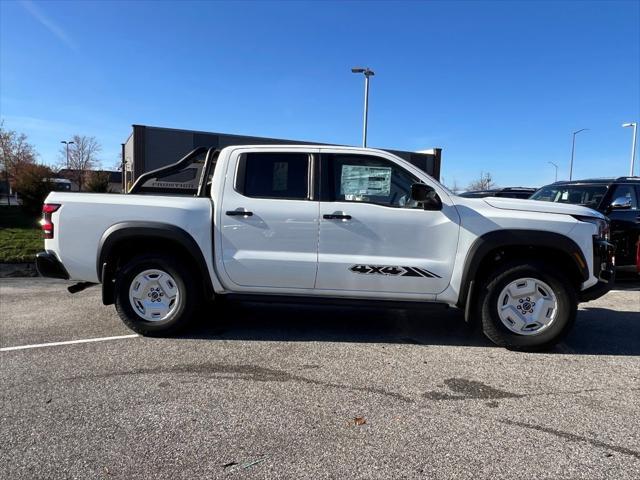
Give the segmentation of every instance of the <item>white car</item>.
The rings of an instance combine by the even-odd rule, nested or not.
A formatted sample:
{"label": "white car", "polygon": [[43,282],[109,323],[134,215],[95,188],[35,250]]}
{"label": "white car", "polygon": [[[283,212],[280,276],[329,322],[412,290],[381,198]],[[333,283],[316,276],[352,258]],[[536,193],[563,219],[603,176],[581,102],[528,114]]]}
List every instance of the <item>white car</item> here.
{"label": "white car", "polygon": [[[578,206],[504,198],[459,198],[415,166],[385,151],[341,146],[231,146],[218,151],[199,147],[177,163],[141,176],[127,195],[52,192],[45,201],[43,223],[46,251],[36,256],[40,275],[81,281],[75,291],[91,283],[101,283],[104,305],[113,304],[128,327],[144,335],[166,335],[186,326],[201,302],[224,296],[281,296],[293,302],[298,297],[363,301],[437,302],[464,309],[466,320],[481,320],[484,333],[498,345],[519,349],[546,349],[561,339],[574,322],[578,302],[603,296],[614,277],[613,248],[608,241],[608,221],[600,212]],[[215,302],[208,302],[215,318]]]}

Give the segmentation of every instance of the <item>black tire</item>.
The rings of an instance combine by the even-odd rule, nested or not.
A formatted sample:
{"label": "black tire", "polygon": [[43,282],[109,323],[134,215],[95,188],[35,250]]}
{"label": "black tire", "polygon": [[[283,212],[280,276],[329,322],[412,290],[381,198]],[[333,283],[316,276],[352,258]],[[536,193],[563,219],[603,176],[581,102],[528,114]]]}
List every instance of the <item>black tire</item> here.
{"label": "black tire", "polygon": [[[488,276],[478,294],[478,303],[482,324],[483,333],[496,345],[515,350],[534,351],[547,350],[562,340],[570,330],[575,320],[577,309],[577,299],[576,288],[569,278],[551,264],[542,262],[511,263],[499,267]],[[535,335],[522,335],[511,331],[502,322],[498,314],[498,297],[503,289],[514,280],[528,277],[541,280],[551,288],[556,296],[558,307],[556,318],[546,329]]]}
{"label": "black tire", "polygon": [[[132,330],[144,336],[162,336],[174,334],[183,329],[191,322],[201,302],[201,287],[194,274],[185,264],[185,262],[160,253],[152,253],[134,257],[129,261],[118,271],[115,281],[115,307],[122,321]],[[129,291],[131,284],[138,274],[149,269],[155,269],[164,271],[173,277],[182,299],[166,319],[155,321],[149,321],[139,315],[129,301]]]}

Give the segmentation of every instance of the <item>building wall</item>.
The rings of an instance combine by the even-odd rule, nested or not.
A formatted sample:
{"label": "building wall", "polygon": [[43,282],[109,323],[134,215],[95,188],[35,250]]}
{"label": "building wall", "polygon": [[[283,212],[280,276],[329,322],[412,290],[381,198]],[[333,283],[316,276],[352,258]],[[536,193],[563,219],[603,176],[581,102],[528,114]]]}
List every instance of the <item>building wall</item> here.
{"label": "building wall", "polygon": [[145,160],[144,165],[145,171],[156,169],[177,161],[189,152],[195,148],[194,143],[194,133],[187,131],[168,131],[147,127],[145,138]]}
{"label": "building wall", "polygon": [[[124,153],[126,160],[132,164],[132,183],[141,174],[176,162],[193,149],[201,146],[219,148],[234,145],[267,144],[312,144],[323,145],[316,142],[309,142],[227,134],[173,129],[138,125],[134,125],[132,134],[124,145]],[[392,150],[388,151],[414,164],[438,180],[440,173],[440,149],[434,149],[434,154]]]}
{"label": "building wall", "polygon": [[133,132],[127,140],[123,145],[123,154],[124,158],[125,166],[123,173],[123,177],[124,187],[128,192],[128,188],[132,185],[133,181],[132,182],[134,167],[133,159],[134,155],[134,137]]}

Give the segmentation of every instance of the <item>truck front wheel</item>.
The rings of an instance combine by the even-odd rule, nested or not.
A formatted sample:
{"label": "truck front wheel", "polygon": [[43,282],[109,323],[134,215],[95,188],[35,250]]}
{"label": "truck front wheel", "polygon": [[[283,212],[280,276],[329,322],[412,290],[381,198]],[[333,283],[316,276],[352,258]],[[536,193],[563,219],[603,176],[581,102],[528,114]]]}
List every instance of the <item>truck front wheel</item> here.
{"label": "truck front wheel", "polygon": [[115,283],[115,304],[117,312],[125,324],[132,330],[145,336],[166,335],[175,333],[183,328],[190,322],[199,303],[198,293],[199,289],[195,283],[193,274],[183,263],[162,254],[148,254],[135,257],[126,263],[118,272]]}
{"label": "truck front wheel", "polygon": [[577,301],[575,286],[562,272],[548,264],[541,262],[531,263],[513,263],[500,267],[490,274],[479,294],[479,303],[484,334],[497,345],[518,350],[539,350],[548,349],[564,338],[576,319]]}

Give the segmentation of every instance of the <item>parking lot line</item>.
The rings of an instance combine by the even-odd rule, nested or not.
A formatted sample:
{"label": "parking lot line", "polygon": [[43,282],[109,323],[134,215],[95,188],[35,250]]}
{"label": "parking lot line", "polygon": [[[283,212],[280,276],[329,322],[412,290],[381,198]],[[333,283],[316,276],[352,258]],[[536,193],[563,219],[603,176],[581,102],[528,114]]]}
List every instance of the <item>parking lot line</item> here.
{"label": "parking lot line", "polygon": [[46,347],[76,344],[84,343],[99,342],[105,341],[139,337],[139,334],[131,334],[127,335],[93,338],[76,340],[56,342],[37,344],[26,345],[20,346],[6,347],[0,348],[0,352]]}

